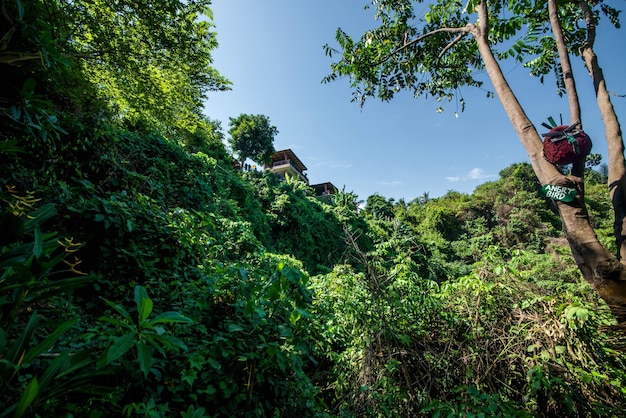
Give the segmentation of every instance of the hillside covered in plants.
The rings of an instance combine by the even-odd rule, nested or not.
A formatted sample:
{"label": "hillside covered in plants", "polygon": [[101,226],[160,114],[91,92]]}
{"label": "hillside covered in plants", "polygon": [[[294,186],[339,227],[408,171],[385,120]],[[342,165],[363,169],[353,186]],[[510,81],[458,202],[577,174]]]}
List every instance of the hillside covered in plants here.
{"label": "hillside covered in plants", "polygon": [[[580,275],[564,237],[554,201],[544,198],[530,164],[517,163],[502,171],[498,180],[480,185],[471,195],[452,192],[440,197],[397,202],[375,194],[363,201],[345,189],[320,198],[300,179],[281,179],[270,172],[242,171],[225,145],[224,128],[201,112],[202,102],[211,91],[229,89],[229,81],[211,66],[211,52],[217,44],[209,20],[196,17],[210,14],[209,1],[120,2],[0,0],[2,82],[0,93],[0,416],[152,417],[513,416],[620,416],[626,405],[624,335],[608,308]],[[613,221],[605,175],[587,167],[586,203],[600,240],[614,250]]]}

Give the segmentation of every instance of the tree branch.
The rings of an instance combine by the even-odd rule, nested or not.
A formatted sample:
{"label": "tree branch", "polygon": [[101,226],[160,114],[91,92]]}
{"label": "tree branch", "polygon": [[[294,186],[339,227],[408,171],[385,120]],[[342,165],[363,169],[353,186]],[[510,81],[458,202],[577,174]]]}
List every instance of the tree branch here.
{"label": "tree branch", "polygon": [[440,53],[437,58],[437,63],[438,63],[448,50],[449,50],[461,40],[465,36],[470,32],[468,30],[467,32],[463,32],[459,34],[456,38],[446,45],[442,51]]}
{"label": "tree branch", "polygon": [[578,96],[570,60],[558,14],[557,4],[556,0],[548,0],[548,5],[549,17],[552,30],[556,42],[560,63],[563,73],[564,83],[568,100],[570,112],[570,125],[580,122],[582,130],[581,111]]}
{"label": "tree branch", "polygon": [[[440,33],[457,33],[461,32],[460,39],[464,35],[470,32],[470,26],[466,26],[461,28],[440,28],[422,35],[412,40],[397,48],[384,58],[374,65],[380,65],[384,63],[405,49],[410,47],[429,37],[433,36]],[[452,46],[450,45],[459,41],[458,37],[445,47],[443,53]]]}

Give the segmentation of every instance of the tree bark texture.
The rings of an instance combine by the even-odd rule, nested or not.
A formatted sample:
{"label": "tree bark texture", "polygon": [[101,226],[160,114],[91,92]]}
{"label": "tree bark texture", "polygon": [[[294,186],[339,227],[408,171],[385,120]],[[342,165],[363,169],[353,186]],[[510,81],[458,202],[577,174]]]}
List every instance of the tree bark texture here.
{"label": "tree bark texture", "polygon": [[587,40],[581,49],[581,55],[593,81],[597,102],[605,127],[605,134],[608,146],[609,167],[608,180],[610,195],[614,210],[615,218],[614,230],[617,243],[618,252],[617,256],[622,264],[626,264],[626,172],[624,154],[624,144],[620,126],[607,89],[604,77],[593,48],[595,40],[595,19],[587,3],[583,0],[579,3],[584,12],[587,29]]}

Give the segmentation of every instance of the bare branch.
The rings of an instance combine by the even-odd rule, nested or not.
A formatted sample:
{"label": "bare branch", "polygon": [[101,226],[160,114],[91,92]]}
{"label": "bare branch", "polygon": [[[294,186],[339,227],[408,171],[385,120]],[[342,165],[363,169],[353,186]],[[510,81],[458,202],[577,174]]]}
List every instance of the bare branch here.
{"label": "bare branch", "polygon": [[449,50],[461,40],[465,36],[470,32],[468,31],[469,32],[464,32],[459,34],[456,38],[446,45],[446,46],[440,53],[437,58],[437,64],[444,55]]}

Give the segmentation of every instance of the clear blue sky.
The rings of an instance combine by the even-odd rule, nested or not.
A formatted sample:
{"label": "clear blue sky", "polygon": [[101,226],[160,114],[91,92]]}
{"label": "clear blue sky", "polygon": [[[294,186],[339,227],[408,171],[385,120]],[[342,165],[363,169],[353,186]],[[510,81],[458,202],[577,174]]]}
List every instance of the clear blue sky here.
{"label": "clear blue sky", "polygon": [[[351,101],[351,91],[347,79],[321,85],[322,78],[329,73],[331,59],[325,56],[322,46],[327,43],[335,47],[335,33],[338,27],[357,38],[366,30],[377,26],[371,10],[364,10],[365,0],[214,0],[212,7],[219,45],[214,54],[214,67],[233,82],[232,91],[211,93],[205,105],[205,113],[213,119],[220,120],[226,133],[229,119],[243,113],[267,115],[279,131],[274,143],[277,150],[291,148],[307,167],[311,184],[329,181],[336,186],[357,193],[362,201],[375,192],[389,198],[411,200],[427,192],[434,198],[452,190],[470,194],[478,184],[498,178],[499,171],[513,163],[528,160],[498,100],[486,98],[486,92],[491,86],[485,74],[485,90],[466,88],[461,92],[467,103],[465,111],[455,116],[455,102],[448,103],[443,113],[435,113],[439,103],[421,98],[413,99],[409,93],[398,95],[392,102],[368,101],[362,109]],[[565,122],[569,120],[567,101],[557,96],[554,81],[548,77],[544,86],[520,65],[504,63],[503,68],[514,91],[540,133],[545,129],[539,125],[551,115],[557,119],[561,113]],[[626,31],[613,29],[601,23],[595,47],[610,91],[626,95]],[[604,131],[596,105],[591,81],[578,58],[572,58],[583,109],[583,123],[594,144],[592,152],[606,154]],[[624,127],[626,124],[626,98],[613,97],[613,103]]]}

